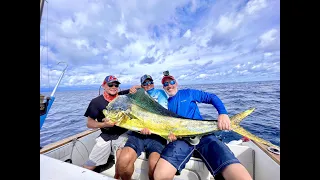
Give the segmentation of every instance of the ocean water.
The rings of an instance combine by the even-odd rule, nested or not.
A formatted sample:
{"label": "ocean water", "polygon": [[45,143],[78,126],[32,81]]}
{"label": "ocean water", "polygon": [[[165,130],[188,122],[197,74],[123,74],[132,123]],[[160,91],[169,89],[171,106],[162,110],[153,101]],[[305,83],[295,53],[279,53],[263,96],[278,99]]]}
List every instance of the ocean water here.
{"label": "ocean water", "polygon": [[[259,137],[269,141],[276,145],[280,146],[280,81],[264,81],[262,82],[251,82],[231,83],[211,84],[197,85],[179,86],[180,89],[187,88],[197,89],[216,94],[224,103],[229,114],[231,116],[238,113],[253,107],[256,108],[254,112],[243,120],[240,125],[253,134]],[[99,89],[95,90],[90,90],[72,91],[56,92],[56,99],[51,108],[44,124],[40,132],[40,147],[57,141],[79,133],[88,129],[86,126],[86,117],[83,116],[91,99],[99,95]],[[198,105],[201,113],[204,119],[217,119],[217,111],[212,105],[200,103]],[[214,134],[225,143],[233,140],[237,140],[241,138],[239,134],[232,132],[221,131]]]}

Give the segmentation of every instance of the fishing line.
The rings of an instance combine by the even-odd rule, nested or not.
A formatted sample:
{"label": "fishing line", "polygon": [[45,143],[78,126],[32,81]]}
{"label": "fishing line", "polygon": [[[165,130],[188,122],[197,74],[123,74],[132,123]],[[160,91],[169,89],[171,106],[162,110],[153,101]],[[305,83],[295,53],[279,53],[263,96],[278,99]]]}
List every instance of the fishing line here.
{"label": "fishing line", "polygon": [[[78,141],[82,143],[87,152],[87,153],[89,157],[89,152],[87,148],[81,141],[77,139],[76,141]],[[83,160],[84,161],[86,161],[84,157],[82,155],[76,145],[76,148]]]}
{"label": "fishing line", "polygon": [[[48,41],[48,6],[49,6],[48,4],[46,8],[47,8],[46,26],[46,32],[47,46],[47,55],[46,53],[47,59],[47,69],[48,67],[48,48],[49,50]],[[49,73],[49,69],[48,71],[48,86],[50,89],[50,84]],[[46,1],[44,1],[48,3],[47,4],[49,3]]]}
{"label": "fishing line", "polygon": [[85,144],[78,139],[76,138],[72,140],[72,147],[70,156],[71,164],[72,162],[72,158],[74,146],[78,152],[84,161],[85,161],[85,159],[80,152],[76,145],[77,140],[78,141],[82,144],[86,150],[88,156],[89,156],[89,152],[85,145],[84,145]]}
{"label": "fishing line", "polygon": [[77,141],[79,141],[85,148],[87,152],[87,153],[89,157],[89,152],[87,148],[86,147],[83,142],[77,139]]}

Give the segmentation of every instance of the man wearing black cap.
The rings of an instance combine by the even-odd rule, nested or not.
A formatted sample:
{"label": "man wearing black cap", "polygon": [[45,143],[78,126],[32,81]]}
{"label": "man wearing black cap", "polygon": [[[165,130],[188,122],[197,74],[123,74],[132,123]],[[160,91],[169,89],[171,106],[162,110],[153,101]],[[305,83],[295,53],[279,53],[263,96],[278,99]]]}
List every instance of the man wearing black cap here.
{"label": "man wearing black cap", "polygon": [[140,78],[141,86],[152,98],[165,108],[167,109],[167,95],[163,89],[155,89],[154,86],[154,82],[151,76],[146,74]]}
{"label": "man wearing black cap", "polygon": [[[146,152],[148,156],[149,168],[149,173],[148,171],[149,179],[152,180],[153,178],[153,174],[154,168],[156,164],[160,157],[162,151],[167,142],[165,139],[155,134],[151,134],[150,129],[145,128],[140,131],[141,134],[134,132],[128,133],[128,139],[123,149],[122,150],[118,160],[116,164],[116,168],[118,169],[121,179],[124,180],[130,179],[134,171],[134,163],[141,154],[141,152]],[[147,93],[161,105],[165,108],[167,108],[167,96],[163,89],[154,89],[154,85],[153,80],[151,76],[146,74],[140,78],[141,86]],[[129,93],[135,93],[136,90],[131,88]]]}

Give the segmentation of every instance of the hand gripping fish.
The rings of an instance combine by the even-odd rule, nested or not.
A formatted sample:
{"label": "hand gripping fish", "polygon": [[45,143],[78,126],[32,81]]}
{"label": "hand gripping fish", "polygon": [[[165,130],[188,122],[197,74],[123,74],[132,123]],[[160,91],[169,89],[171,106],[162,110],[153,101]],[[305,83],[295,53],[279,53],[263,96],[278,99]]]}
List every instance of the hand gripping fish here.
{"label": "hand gripping fish", "polygon": [[[217,120],[195,120],[186,118],[178,115],[164,108],[152,98],[141,88],[134,94],[120,95],[110,102],[103,111],[105,117],[116,123],[115,125],[129,130],[138,132],[144,128],[148,128],[153,133],[167,139],[169,134],[172,133],[178,138],[190,137],[188,141],[192,144],[197,144],[203,135],[215,133],[214,132],[219,130]],[[247,137],[252,140],[262,143],[269,146],[276,146],[271,143],[256,136],[247,131],[239,125],[242,120],[253,112],[255,108],[252,108],[230,117],[231,125],[231,129],[239,134]]]}

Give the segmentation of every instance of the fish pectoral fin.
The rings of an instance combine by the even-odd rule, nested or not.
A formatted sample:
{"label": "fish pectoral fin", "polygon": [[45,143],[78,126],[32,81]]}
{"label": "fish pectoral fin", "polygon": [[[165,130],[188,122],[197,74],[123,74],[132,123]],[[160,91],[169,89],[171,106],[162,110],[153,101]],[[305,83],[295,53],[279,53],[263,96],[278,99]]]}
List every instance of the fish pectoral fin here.
{"label": "fish pectoral fin", "polygon": [[105,117],[107,116],[108,112],[106,109],[102,109],[104,110],[102,111]]}
{"label": "fish pectoral fin", "polygon": [[130,114],[131,110],[129,108],[125,111],[124,112],[124,113],[129,114]]}
{"label": "fish pectoral fin", "polygon": [[139,119],[135,116],[130,112],[125,112],[128,117],[130,117],[130,119]]}
{"label": "fish pectoral fin", "polygon": [[123,111],[121,111],[117,113],[116,116],[117,122],[116,120],[118,126],[122,121],[126,121],[127,119],[131,119],[127,117],[129,117],[127,113]]}

